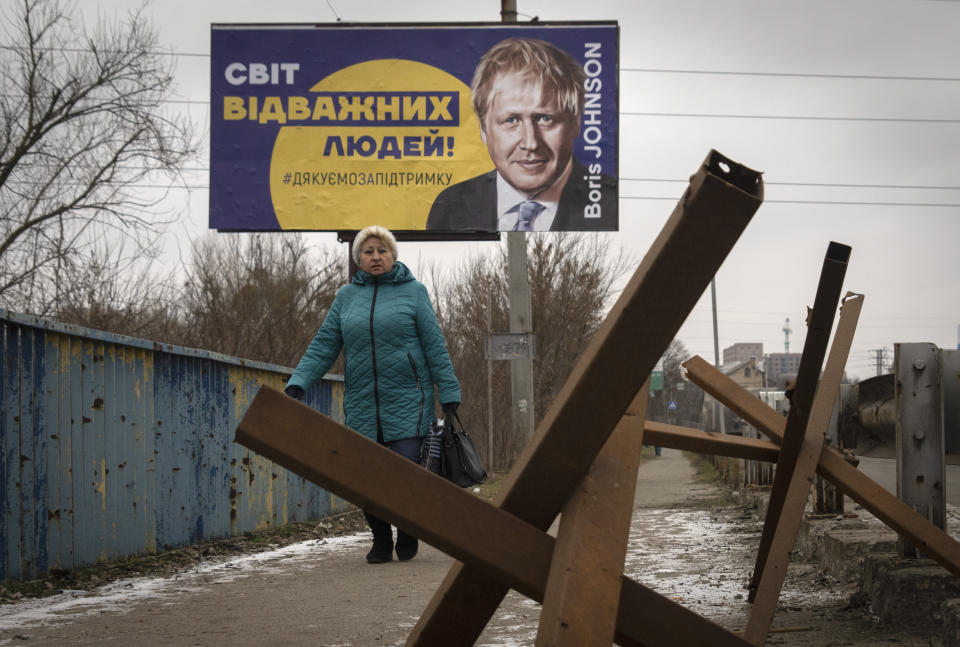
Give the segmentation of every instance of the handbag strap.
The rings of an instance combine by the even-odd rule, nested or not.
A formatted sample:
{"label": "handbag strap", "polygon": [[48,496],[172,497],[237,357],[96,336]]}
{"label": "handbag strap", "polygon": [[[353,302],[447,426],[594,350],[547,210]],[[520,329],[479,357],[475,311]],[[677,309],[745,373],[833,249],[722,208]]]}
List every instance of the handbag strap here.
{"label": "handbag strap", "polygon": [[[448,425],[451,433],[456,431],[453,421],[448,416],[444,421],[444,434],[446,434]],[[453,418],[459,426],[459,431],[462,433],[467,433],[461,421],[457,412],[453,412]]]}

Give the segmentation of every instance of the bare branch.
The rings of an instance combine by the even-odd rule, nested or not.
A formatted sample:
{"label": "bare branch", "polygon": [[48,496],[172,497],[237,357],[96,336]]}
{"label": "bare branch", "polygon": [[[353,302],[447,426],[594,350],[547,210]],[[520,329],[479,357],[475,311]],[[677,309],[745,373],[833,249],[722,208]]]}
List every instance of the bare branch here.
{"label": "bare branch", "polygon": [[163,100],[172,92],[172,62],[158,53],[156,34],[138,9],[121,21],[102,22],[90,34],[83,31],[65,0],[23,0],[0,10],[4,41],[12,44],[3,49],[0,76],[5,92],[0,95],[0,256],[0,304],[19,309],[45,310],[57,290],[53,284],[72,256],[82,256],[93,242],[84,236],[93,222],[113,231],[148,252],[167,221],[153,211],[161,198],[135,189],[131,186],[160,174],[176,181],[181,167],[197,153],[191,125],[185,118],[163,113]]}

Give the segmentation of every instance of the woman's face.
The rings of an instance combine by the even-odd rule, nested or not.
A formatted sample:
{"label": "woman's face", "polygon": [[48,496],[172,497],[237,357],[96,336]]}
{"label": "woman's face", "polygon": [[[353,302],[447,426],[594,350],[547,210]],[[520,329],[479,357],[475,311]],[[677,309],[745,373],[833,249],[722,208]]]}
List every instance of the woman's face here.
{"label": "woman's face", "polygon": [[389,247],[384,244],[379,237],[370,236],[362,244],[359,251],[359,263],[362,270],[373,276],[378,276],[390,272],[393,268],[395,261],[394,257]]}

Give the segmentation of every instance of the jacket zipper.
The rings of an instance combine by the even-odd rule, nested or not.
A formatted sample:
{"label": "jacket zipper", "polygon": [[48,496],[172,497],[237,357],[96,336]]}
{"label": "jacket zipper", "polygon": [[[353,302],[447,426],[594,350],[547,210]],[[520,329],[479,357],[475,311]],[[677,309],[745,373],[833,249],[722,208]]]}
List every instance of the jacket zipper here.
{"label": "jacket zipper", "polygon": [[379,404],[378,378],[376,362],[375,336],[374,333],[374,312],[379,284],[379,280],[375,280],[374,285],[374,291],[370,311],[370,332],[371,344],[372,364],[374,384],[374,391],[376,422],[377,436],[377,442],[381,444],[385,444],[381,420]]}
{"label": "jacket zipper", "polygon": [[416,386],[420,394],[420,399],[418,417],[416,431],[416,437],[418,437],[419,439],[425,398],[422,388],[420,379],[412,354],[408,352],[407,356],[413,372],[416,382]]}

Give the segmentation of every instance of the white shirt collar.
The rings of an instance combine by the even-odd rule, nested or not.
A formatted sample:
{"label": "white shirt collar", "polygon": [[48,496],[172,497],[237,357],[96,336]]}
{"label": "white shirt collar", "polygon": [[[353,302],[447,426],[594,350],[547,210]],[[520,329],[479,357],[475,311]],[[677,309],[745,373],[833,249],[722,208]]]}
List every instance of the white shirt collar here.
{"label": "white shirt collar", "polygon": [[[508,183],[498,171],[496,182],[497,198],[498,231],[512,231],[516,225],[519,217],[518,205],[530,199],[526,193],[518,190]],[[544,208],[532,223],[532,231],[549,231],[555,218],[559,204],[561,194],[572,168],[572,158],[566,169],[555,183],[532,198]]]}

